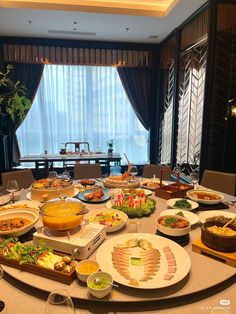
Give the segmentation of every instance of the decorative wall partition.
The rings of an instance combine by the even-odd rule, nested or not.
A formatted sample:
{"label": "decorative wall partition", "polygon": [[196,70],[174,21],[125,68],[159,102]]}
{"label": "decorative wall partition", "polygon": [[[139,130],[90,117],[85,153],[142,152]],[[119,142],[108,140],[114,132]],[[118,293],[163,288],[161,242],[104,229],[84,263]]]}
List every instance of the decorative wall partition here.
{"label": "decorative wall partition", "polygon": [[173,134],[172,130],[173,120],[173,112],[174,90],[175,66],[175,35],[162,47],[161,54],[161,79],[163,84],[162,89],[163,94],[162,95],[161,103],[162,109],[160,117],[159,140],[159,147],[161,147],[159,154],[159,159],[162,164],[171,164],[172,138]]}
{"label": "decorative wall partition", "polygon": [[178,124],[177,147],[176,161],[178,166],[183,170],[183,166],[185,168],[193,169],[198,168],[200,160],[202,129],[204,97],[205,79],[206,70],[207,48],[205,44],[201,44],[200,46],[196,46],[191,49],[186,51],[181,54],[179,88],[179,103]]}

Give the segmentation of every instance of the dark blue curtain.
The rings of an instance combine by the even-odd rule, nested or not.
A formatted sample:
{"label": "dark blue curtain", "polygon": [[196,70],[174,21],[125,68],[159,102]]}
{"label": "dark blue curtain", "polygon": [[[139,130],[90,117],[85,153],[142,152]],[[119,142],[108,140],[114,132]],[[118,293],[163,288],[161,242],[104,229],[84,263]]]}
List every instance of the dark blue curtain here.
{"label": "dark blue curtain", "polygon": [[[14,68],[11,73],[11,79],[15,82],[19,80],[27,89],[28,91],[27,96],[30,100],[32,104],[36,93],[43,73],[44,65],[42,64],[30,64],[18,63],[14,63],[13,66]],[[17,163],[20,157],[20,153],[17,139],[16,134],[16,132],[21,123],[19,122],[21,121],[14,121],[16,122],[12,123],[11,130],[11,147],[12,151],[10,154],[12,157],[12,164]]]}
{"label": "dark blue curtain", "polygon": [[144,129],[150,130],[151,119],[150,115],[151,109],[150,110],[151,102],[151,69],[147,68],[134,68],[118,67],[117,70],[123,86],[125,90],[129,100],[137,116],[142,124],[146,128]]}

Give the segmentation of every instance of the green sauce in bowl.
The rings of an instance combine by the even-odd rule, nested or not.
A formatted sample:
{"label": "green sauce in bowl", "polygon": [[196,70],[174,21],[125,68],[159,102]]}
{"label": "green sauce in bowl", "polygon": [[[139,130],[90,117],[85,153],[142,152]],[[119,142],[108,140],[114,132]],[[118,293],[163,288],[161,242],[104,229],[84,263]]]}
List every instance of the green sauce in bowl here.
{"label": "green sauce in bowl", "polygon": [[88,284],[91,288],[96,289],[104,289],[108,287],[109,285],[110,287],[110,283],[106,280],[108,279],[101,277],[99,277],[100,281],[99,283],[95,283],[94,281],[89,282]]}

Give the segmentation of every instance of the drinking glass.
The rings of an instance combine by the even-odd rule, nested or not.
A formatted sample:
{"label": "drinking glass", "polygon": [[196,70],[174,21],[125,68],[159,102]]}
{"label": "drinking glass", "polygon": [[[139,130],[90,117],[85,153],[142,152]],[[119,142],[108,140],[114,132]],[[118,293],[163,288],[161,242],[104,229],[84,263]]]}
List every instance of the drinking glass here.
{"label": "drinking glass", "polygon": [[73,302],[67,290],[65,289],[58,289],[51,292],[48,297],[44,314],[75,314],[75,310]]}
{"label": "drinking glass", "polygon": [[70,179],[71,177],[70,172],[66,170],[64,172],[63,170],[61,177],[64,179]]}
{"label": "drinking glass", "polygon": [[135,177],[138,173],[138,169],[137,166],[131,166],[131,168],[130,172],[133,177],[134,180],[134,175]]}
{"label": "drinking glass", "polygon": [[49,175],[48,177],[52,179],[57,177],[57,172],[55,171],[51,171],[50,170]]}
{"label": "drinking glass", "polygon": [[11,193],[12,197],[12,201],[14,204],[14,192],[16,192],[19,188],[18,184],[16,180],[11,180],[7,182],[7,191]]}
{"label": "drinking glass", "polygon": [[196,190],[198,185],[199,180],[199,176],[198,172],[193,172],[190,174],[190,178],[194,188],[194,190]]}

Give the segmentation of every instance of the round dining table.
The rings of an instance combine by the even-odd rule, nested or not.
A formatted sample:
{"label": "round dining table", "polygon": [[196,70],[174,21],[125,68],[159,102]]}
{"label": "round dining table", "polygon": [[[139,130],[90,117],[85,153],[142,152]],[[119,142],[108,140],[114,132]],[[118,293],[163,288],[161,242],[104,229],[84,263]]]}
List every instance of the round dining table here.
{"label": "round dining table", "polygon": [[[74,280],[72,284],[68,285],[4,265],[2,265],[4,272],[4,276],[0,282],[0,300],[4,301],[6,305],[6,313],[11,314],[40,314],[44,313],[47,297],[50,292],[59,288],[63,288],[67,289],[73,300],[76,309],[76,313],[93,313],[97,314],[116,313],[135,313],[202,314],[236,313],[236,268],[228,265],[224,262],[211,256],[197,253],[192,250],[192,244],[196,239],[200,238],[201,232],[200,224],[196,223],[192,228],[190,232],[190,242],[182,248],[188,253],[191,261],[191,268],[189,273],[181,280],[175,284],[167,287],[156,289],[141,289],[133,288],[120,284],[119,287],[113,287],[111,294],[107,297],[103,299],[97,299],[89,294],[86,285],[78,280]],[[132,221],[138,221],[140,233],[156,234],[156,220],[162,210],[166,210],[168,207],[166,200],[155,196],[154,191],[150,197],[156,199],[156,209],[150,216],[139,218],[132,218]],[[125,234],[129,232],[126,224],[122,229],[112,233],[108,233],[106,239]],[[94,204],[88,203],[86,205],[90,212],[96,209],[105,209],[105,203]],[[226,211],[236,213],[235,203],[232,203]],[[236,201],[235,197],[229,195],[225,195],[225,201]],[[89,258],[96,260],[96,249]],[[25,199],[28,192],[26,189],[20,198]],[[199,215],[200,211],[194,210],[193,213]]]}

